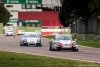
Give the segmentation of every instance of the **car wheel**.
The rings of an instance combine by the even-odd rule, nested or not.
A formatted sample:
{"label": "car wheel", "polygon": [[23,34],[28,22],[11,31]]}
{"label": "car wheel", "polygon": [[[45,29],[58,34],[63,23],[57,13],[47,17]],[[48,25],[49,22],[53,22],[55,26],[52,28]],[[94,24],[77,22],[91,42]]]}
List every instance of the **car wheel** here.
{"label": "car wheel", "polygon": [[29,43],[25,43],[27,47],[28,46],[31,45]]}
{"label": "car wheel", "polygon": [[42,44],[41,43],[37,43],[36,46],[42,47]]}
{"label": "car wheel", "polygon": [[78,52],[78,49],[74,50],[77,52]]}
{"label": "car wheel", "polygon": [[20,46],[24,46],[23,45],[20,41]]}
{"label": "car wheel", "polygon": [[50,45],[49,50],[52,51],[52,47]]}
{"label": "car wheel", "polygon": [[78,49],[74,48],[73,48],[70,50],[77,52],[78,52]]}

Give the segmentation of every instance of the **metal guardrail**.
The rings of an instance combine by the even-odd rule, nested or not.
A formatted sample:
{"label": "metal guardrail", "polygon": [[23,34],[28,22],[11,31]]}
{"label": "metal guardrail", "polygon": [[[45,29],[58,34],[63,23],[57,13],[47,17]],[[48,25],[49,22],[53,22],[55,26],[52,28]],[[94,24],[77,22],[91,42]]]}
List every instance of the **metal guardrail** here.
{"label": "metal guardrail", "polygon": [[92,34],[76,34],[77,39],[84,40],[100,40],[100,35]]}

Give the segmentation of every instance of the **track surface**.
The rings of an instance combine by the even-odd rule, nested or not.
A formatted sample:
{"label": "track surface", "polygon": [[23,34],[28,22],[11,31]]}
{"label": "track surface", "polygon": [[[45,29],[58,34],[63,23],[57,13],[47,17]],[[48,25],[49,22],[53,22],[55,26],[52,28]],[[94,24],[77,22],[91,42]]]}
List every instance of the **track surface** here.
{"label": "track surface", "polygon": [[73,52],[68,50],[64,51],[56,51],[52,52],[54,51],[49,51],[49,43],[48,45],[49,40],[47,39],[42,38],[43,44],[43,46],[41,47],[27,46],[20,46],[19,41],[20,43],[20,36],[17,36],[13,38],[11,36],[5,37],[4,35],[0,35],[0,50],[5,50],[9,51],[20,52],[34,54],[42,55],[51,56],[59,57],[64,58],[68,58],[75,59],[84,60],[98,62],[100,63],[100,49],[89,48],[87,47],[79,46],[79,52]]}

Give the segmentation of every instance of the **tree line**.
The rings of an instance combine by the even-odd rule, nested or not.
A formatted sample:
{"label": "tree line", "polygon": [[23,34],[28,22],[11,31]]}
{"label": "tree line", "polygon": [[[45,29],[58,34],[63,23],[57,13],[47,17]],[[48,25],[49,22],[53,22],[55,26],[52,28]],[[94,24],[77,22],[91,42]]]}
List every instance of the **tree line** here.
{"label": "tree line", "polygon": [[98,21],[100,21],[100,0],[61,0],[62,7],[59,14],[59,19],[61,24],[65,27],[69,26],[69,24],[71,24],[81,17],[82,17],[82,21],[83,21],[85,25],[87,25],[87,21],[90,17],[96,19]]}

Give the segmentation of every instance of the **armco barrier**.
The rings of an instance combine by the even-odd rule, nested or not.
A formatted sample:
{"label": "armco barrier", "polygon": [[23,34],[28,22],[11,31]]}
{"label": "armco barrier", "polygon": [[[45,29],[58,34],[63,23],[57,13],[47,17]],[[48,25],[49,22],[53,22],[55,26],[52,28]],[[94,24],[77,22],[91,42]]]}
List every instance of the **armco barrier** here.
{"label": "armco barrier", "polygon": [[54,32],[59,32],[57,33],[62,34],[62,29],[42,29],[42,33],[43,37],[45,35],[50,35],[56,33]]}

